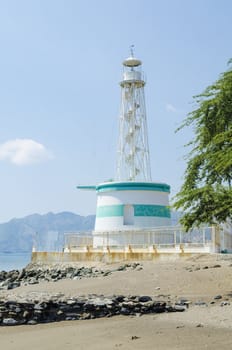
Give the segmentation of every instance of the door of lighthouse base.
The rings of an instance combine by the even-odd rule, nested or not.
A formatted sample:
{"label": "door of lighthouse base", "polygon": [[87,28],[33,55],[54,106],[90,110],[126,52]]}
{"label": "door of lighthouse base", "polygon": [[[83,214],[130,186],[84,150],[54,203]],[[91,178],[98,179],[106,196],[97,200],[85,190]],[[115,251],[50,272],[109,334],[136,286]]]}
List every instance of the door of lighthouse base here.
{"label": "door of lighthouse base", "polygon": [[125,205],[124,207],[124,211],[123,224],[126,225],[134,225],[134,209],[133,205]]}

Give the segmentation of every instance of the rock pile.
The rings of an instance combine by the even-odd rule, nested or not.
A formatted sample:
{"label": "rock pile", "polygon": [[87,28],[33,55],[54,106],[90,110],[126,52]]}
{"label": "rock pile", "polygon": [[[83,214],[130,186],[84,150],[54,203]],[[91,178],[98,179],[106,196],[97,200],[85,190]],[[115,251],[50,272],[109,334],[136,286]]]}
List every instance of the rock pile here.
{"label": "rock pile", "polygon": [[28,324],[32,324],[74,320],[82,320],[106,317],[110,317],[116,315],[128,315],[139,316],[143,314],[183,311],[185,310],[178,307],[169,305],[164,302],[159,302],[155,301],[149,296],[128,296],[128,297],[120,295],[108,297],[93,295],[88,296],[82,296],[63,299],[65,298],[50,297],[46,300],[38,297],[35,301],[21,300],[10,300],[0,301],[0,325],[2,326]]}
{"label": "rock pile", "polygon": [[79,268],[71,266],[62,268],[61,267],[45,268],[27,268],[20,270],[13,270],[8,272],[4,271],[0,272],[0,290],[7,290],[16,288],[22,285],[33,284],[37,284],[43,281],[52,281],[54,282],[63,279],[77,279],[95,277],[103,276],[104,277],[116,271],[124,271],[130,269],[142,269],[141,263],[135,263],[129,264],[124,264],[113,270],[104,270],[98,269],[94,267],[79,267]]}

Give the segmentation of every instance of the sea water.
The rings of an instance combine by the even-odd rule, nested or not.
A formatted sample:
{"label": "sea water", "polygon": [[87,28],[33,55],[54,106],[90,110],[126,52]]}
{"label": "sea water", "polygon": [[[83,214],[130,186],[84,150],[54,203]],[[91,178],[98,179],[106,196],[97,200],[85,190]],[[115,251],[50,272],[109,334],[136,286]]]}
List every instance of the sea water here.
{"label": "sea water", "polygon": [[16,269],[19,270],[26,266],[29,263],[31,259],[31,254],[30,252],[20,253],[13,253],[9,252],[5,253],[0,252],[0,271],[8,271]]}

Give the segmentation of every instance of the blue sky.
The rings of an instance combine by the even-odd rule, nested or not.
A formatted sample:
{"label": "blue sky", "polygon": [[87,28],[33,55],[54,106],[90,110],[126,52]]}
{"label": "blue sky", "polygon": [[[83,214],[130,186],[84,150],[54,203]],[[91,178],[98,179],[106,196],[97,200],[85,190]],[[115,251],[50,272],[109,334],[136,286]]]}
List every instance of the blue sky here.
{"label": "blue sky", "polygon": [[170,183],[173,197],[180,187],[185,167],[183,156],[186,151],[183,146],[192,136],[192,130],[185,130],[175,135],[175,130],[187,114],[194,108],[192,96],[197,94],[218,78],[219,74],[227,68],[227,61],[231,58],[232,4],[231,0],[107,0],[62,0],[25,0],[0,1],[0,123],[0,193],[1,199],[0,222],[34,213],[70,211],[83,215],[94,214],[96,201],[95,192],[78,191],[75,187],[79,184],[96,184],[114,177],[115,172],[120,92],[119,82],[122,74],[122,60],[128,56],[130,44],[135,44],[135,55],[143,61],[143,69],[147,77],[147,84],[145,89],[152,174],[153,180]]}

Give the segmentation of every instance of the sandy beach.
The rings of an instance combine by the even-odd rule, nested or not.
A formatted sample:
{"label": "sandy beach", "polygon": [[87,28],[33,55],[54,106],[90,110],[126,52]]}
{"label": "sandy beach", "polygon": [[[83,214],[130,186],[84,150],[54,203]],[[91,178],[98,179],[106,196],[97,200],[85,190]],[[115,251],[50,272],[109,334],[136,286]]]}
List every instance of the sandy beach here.
{"label": "sandy beach", "polygon": [[[156,314],[137,316],[121,316],[81,321],[68,321],[30,326],[0,327],[1,347],[6,350],[35,349],[119,349],[232,349],[232,343],[231,333],[232,327],[232,258],[228,255],[197,255],[192,257],[180,259],[169,258],[150,262],[142,262],[142,267],[134,270],[116,271],[106,277],[86,278],[79,280],[63,280],[56,282],[44,282],[34,285],[22,286],[12,290],[0,291],[1,298],[14,299],[26,298],[31,301],[37,295],[51,295],[59,293],[68,296],[75,296],[93,294],[109,296],[113,294],[134,295],[149,295],[160,301],[166,301],[174,303],[181,299],[187,299],[190,303],[189,308],[184,312]],[[103,266],[100,267],[114,270],[119,264]]]}

